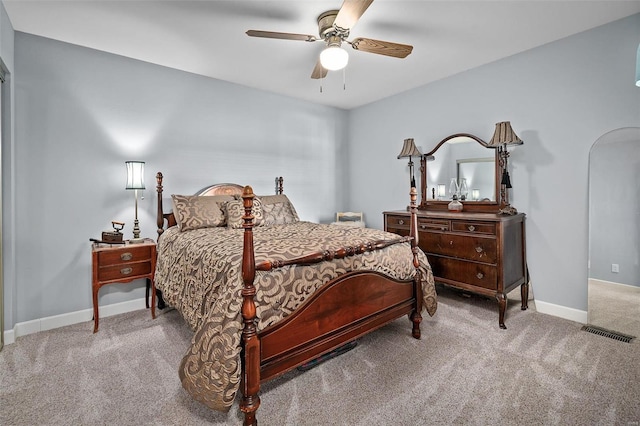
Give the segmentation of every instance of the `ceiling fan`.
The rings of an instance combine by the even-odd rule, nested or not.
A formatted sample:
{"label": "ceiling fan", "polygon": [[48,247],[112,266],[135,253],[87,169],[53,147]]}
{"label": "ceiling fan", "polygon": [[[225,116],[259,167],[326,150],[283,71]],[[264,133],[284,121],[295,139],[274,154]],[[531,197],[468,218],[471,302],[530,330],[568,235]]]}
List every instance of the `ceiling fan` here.
{"label": "ceiling fan", "polygon": [[357,38],[348,42],[350,31],[374,0],[345,0],[339,10],[332,10],[322,13],[317,19],[319,30],[319,37],[311,35],[255,30],[248,30],[246,34],[252,37],[257,37],[314,42],[322,39],[327,46],[322,52],[311,75],[313,79],[324,78],[329,70],[336,70],[344,68],[348,61],[348,53],[341,46],[343,42],[350,44],[353,49],[366,52],[399,58],[405,58],[412,52],[413,46],[365,38]]}

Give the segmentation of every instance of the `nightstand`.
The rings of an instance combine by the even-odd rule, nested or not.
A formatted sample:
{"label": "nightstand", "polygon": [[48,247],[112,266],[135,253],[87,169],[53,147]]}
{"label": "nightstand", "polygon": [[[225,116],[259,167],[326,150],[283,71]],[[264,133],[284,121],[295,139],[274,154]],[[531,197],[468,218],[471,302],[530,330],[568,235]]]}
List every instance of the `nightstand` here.
{"label": "nightstand", "polygon": [[150,285],[152,298],[151,309],[152,318],[155,319],[155,300],[156,294],[155,290],[154,275],[156,264],[156,245],[153,239],[144,239],[143,243],[129,244],[131,243],[109,245],[109,244],[92,243],[92,289],[94,320],[94,333],[98,331],[99,322],[98,299],[98,291],[104,285],[116,283],[128,283],[137,279],[147,279],[147,285]]}

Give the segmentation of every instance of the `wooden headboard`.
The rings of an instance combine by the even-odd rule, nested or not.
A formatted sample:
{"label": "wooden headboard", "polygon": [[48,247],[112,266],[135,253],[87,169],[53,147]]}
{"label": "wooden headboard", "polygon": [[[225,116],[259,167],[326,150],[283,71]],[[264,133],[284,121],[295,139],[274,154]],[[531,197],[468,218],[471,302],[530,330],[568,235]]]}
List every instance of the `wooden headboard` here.
{"label": "wooden headboard", "polygon": [[243,191],[243,186],[237,184],[229,183],[221,183],[208,186],[195,193],[194,195],[201,196],[225,195],[229,195],[233,196],[237,195],[241,196]]}
{"label": "wooden headboard", "polygon": [[[163,191],[163,174],[159,171],[156,176],[157,184],[156,188],[157,194],[157,228],[158,235],[161,235],[165,229],[176,225],[177,223],[173,212],[165,213],[163,207],[162,195]],[[244,187],[238,184],[230,183],[218,183],[203,188],[194,194],[198,196],[206,196],[221,195],[242,196]],[[283,177],[275,177],[275,194],[283,194]],[[165,227],[166,220],[166,228]]]}

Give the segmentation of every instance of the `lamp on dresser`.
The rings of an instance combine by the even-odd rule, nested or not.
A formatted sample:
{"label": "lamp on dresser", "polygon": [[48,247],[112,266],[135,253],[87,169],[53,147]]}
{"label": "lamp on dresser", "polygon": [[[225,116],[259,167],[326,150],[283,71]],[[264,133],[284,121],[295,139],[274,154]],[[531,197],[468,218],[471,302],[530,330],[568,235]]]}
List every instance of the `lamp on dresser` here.
{"label": "lamp on dresser", "polygon": [[512,215],[517,214],[517,210],[509,204],[508,193],[508,189],[512,188],[510,177],[508,170],[508,161],[509,153],[507,149],[508,146],[522,145],[524,143],[514,132],[509,121],[506,121],[497,123],[493,137],[487,145],[492,148],[498,149],[500,165],[502,169],[501,184],[501,195],[506,207],[500,209],[499,213]]}
{"label": "lamp on dresser", "polygon": [[410,173],[410,184],[412,188],[416,186],[414,173],[413,169],[413,165],[412,156],[422,157],[422,153],[418,149],[415,144],[413,138],[409,138],[404,140],[404,144],[401,153],[397,157],[398,159],[405,158],[409,158],[409,164],[408,162]]}
{"label": "lamp on dresser", "polygon": [[140,237],[140,233],[138,217],[138,190],[145,190],[144,177],[144,168],[145,162],[139,161],[126,161],[125,163],[127,170],[127,175],[126,190],[134,190],[135,202],[135,215],[133,233],[133,238],[128,241],[131,243],[141,243],[145,240]]}

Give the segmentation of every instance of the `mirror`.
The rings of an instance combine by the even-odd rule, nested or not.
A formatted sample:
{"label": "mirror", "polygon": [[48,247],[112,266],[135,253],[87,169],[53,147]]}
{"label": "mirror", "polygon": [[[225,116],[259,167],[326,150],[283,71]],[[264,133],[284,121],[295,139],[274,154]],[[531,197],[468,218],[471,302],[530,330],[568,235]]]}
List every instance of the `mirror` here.
{"label": "mirror", "polygon": [[447,137],[440,141],[432,151],[423,155],[421,162],[421,172],[422,176],[421,189],[422,199],[419,208],[423,209],[446,210],[448,204],[451,200],[450,189],[452,179],[460,185],[466,187],[466,191],[461,191],[461,200],[465,206],[463,210],[491,212],[497,211],[500,207],[500,183],[497,177],[502,175],[496,150],[488,146],[486,142],[474,135],[463,133],[459,133]]}
{"label": "mirror", "polygon": [[467,194],[464,194],[467,201],[496,201],[495,184],[495,159],[492,157],[484,158],[467,158],[457,159],[457,181],[461,186],[463,181],[466,182],[466,186],[468,190]]}

